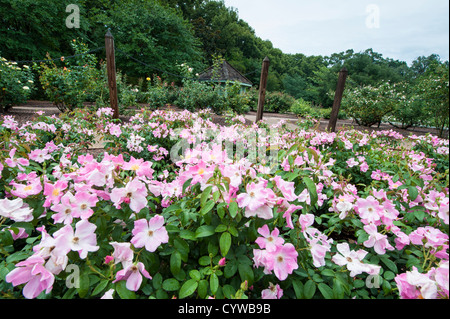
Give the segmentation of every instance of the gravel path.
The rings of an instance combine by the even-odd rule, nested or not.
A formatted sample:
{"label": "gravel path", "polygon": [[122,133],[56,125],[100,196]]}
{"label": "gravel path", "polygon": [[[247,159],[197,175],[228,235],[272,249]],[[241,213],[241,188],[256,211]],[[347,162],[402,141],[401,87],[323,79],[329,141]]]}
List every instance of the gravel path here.
{"label": "gravel path", "polygon": [[[3,115],[13,115],[19,123],[24,123],[32,119],[37,111],[43,111],[48,116],[61,114],[60,112],[50,101],[33,101],[35,100],[15,106]],[[351,120],[338,120],[337,125],[337,130],[353,128],[364,131],[374,131],[393,130],[406,136],[413,134],[420,136],[428,133],[437,134],[437,130],[429,128],[412,128],[407,130],[396,128],[387,123],[383,123],[379,128],[374,126],[369,128],[358,125]],[[276,124],[281,120],[285,120],[289,128],[295,128],[298,119],[297,116],[290,114],[284,114],[264,113],[263,118],[270,124]],[[253,123],[256,119],[256,112],[250,112],[245,115],[248,124]],[[216,124],[225,125],[225,121],[223,117],[215,115],[214,114],[212,119]],[[318,129],[321,131],[326,131],[328,124],[328,120],[321,120]],[[173,110],[177,111],[177,108],[170,108]]]}

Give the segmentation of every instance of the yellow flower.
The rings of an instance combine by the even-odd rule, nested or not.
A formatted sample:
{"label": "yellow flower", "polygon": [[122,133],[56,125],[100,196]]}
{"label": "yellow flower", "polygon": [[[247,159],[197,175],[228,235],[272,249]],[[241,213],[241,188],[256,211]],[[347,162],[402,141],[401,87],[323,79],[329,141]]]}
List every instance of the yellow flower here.
{"label": "yellow flower", "polygon": [[149,77],[147,77],[146,80],[149,81],[152,79]]}

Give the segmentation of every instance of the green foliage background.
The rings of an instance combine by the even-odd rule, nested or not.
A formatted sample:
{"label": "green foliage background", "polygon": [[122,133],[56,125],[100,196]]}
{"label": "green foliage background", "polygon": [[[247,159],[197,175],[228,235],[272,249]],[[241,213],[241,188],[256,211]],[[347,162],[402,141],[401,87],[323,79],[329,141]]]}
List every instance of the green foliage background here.
{"label": "green foliage background", "polygon": [[[320,106],[331,107],[337,82],[337,73],[344,66],[348,68],[352,86],[374,86],[383,81],[410,83],[414,84],[440,65],[448,68],[448,61],[443,62],[437,54],[419,57],[410,66],[405,62],[387,58],[369,48],[361,53],[351,49],[328,56],[307,56],[301,53],[287,54],[274,47],[270,41],[259,38],[248,23],[239,18],[237,10],[226,6],[222,0],[59,0],[0,0],[0,55],[9,60],[20,60],[43,59],[48,52],[53,57],[72,55],[70,41],[76,38],[86,43],[92,49],[103,46],[105,33],[109,27],[115,38],[116,47],[133,57],[148,64],[144,66],[130,59],[120,52],[116,52],[116,62],[118,67],[130,81],[137,82],[139,78],[157,75],[167,80],[181,84],[181,78],[174,76],[178,71],[177,66],[184,62],[194,68],[193,75],[212,65],[214,57],[221,55],[255,84],[259,83],[262,59],[267,56],[272,60],[268,82],[268,91],[280,91]],[[70,13],[65,12],[68,4],[77,4],[80,9],[80,29],[67,29],[65,22]],[[104,60],[104,52],[100,51],[95,53],[99,61]]]}

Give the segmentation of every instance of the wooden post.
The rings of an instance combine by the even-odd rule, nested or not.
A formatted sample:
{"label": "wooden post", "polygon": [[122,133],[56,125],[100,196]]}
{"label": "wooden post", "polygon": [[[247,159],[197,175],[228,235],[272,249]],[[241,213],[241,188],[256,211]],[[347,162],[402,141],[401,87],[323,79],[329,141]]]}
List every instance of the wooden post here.
{"label": "wooden post", "polygon": [[270,63],[270,61],[268,57],[266,57],[263,61],[261,76],[260,82],[260,86],[258,104],[257,114],[256,119],[256,123],[262,120],[263,116],[264,108],[266,93],[267,81]]}
{"label": "wooden post", "polygon": [[335,132],[336,130],[336,126],[339,112],[345,87],[346,80],[348,75],[348,71],[344,66],[339,73],[338,83],[337,85],[333,107],[330,117],[328,128],[327,130],[331,132]]}
{"label": "wooden post", "polygon": [[115,51],[114,46],[114,39],[109,29],[105,36],[105,47],[106,51],[107,67],[108,83],[110,95],[110,105],[114,112],[113,119],[119,119],[118,100],[118,95],[116,79]]}

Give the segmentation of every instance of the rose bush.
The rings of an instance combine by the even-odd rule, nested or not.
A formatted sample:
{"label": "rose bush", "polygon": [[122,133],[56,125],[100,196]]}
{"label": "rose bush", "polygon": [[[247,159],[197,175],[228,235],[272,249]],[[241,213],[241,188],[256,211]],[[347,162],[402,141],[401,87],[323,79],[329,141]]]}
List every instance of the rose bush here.
{"label": "rose bush", "polygon": [[10,62],[0,56],[0,112],[6,111],[15,104],[26,102],[34,90],[34,78],[30,68],[25,65],[21,67],[15,62]]}
{"label": "rose bush", "polygon": [[35,69],[39,72],[39,79],[46,96],[62,113],[67,110],[71,111],[74,109],[82,106],[84,102],[89,100],[94,101],[96,97],[90,93],[95,92],[99,89],[101,74],[97,68],[97,57],[93,54],[88,54],[89,50],[87,45],[74,39],[70,44],[76,55],[74,59],[66,60],[63,56],[60,59],[64,67],[57,66],[59,65],[49,58],[48,62],[35,65]]}
{"label": "rose bush", "polygon": [[[239,119],[229,126],[219,126],[210,121],[209,113],[142,111],[123,124],[111,120],[111,109],[101,109],[93,115],[82,110],[62,118],[37,117],[35,121],[21,126],[11,117],[1,119],[0,188],[0,289],[2,298],[103,298],[275,298],[448,298],[448,141],[432,136],[405,138],[392,131],[368,133],[353,131],[326,133],[299,129],[291,130],[281,123],[272,127],[263,122],[246,127]],[[81,140],[93,141],[94,135],[108,141],[106,152],[96,158],[86,152]]]}
{"label": "rose bush", "polygon": [[342,108],[348,116],[355,120],[358,125],[370,127],[376,124],[380,125],[384,117],[385,117],[396,110],[396,108],[402,107],[401,103],[406,104],[407,99],[402,90],[405,86],[402,84],[392,84],[389,82],[383,82],[376,86],[371,86],[371,85],[360,87],[345,91],[342,102]]}

